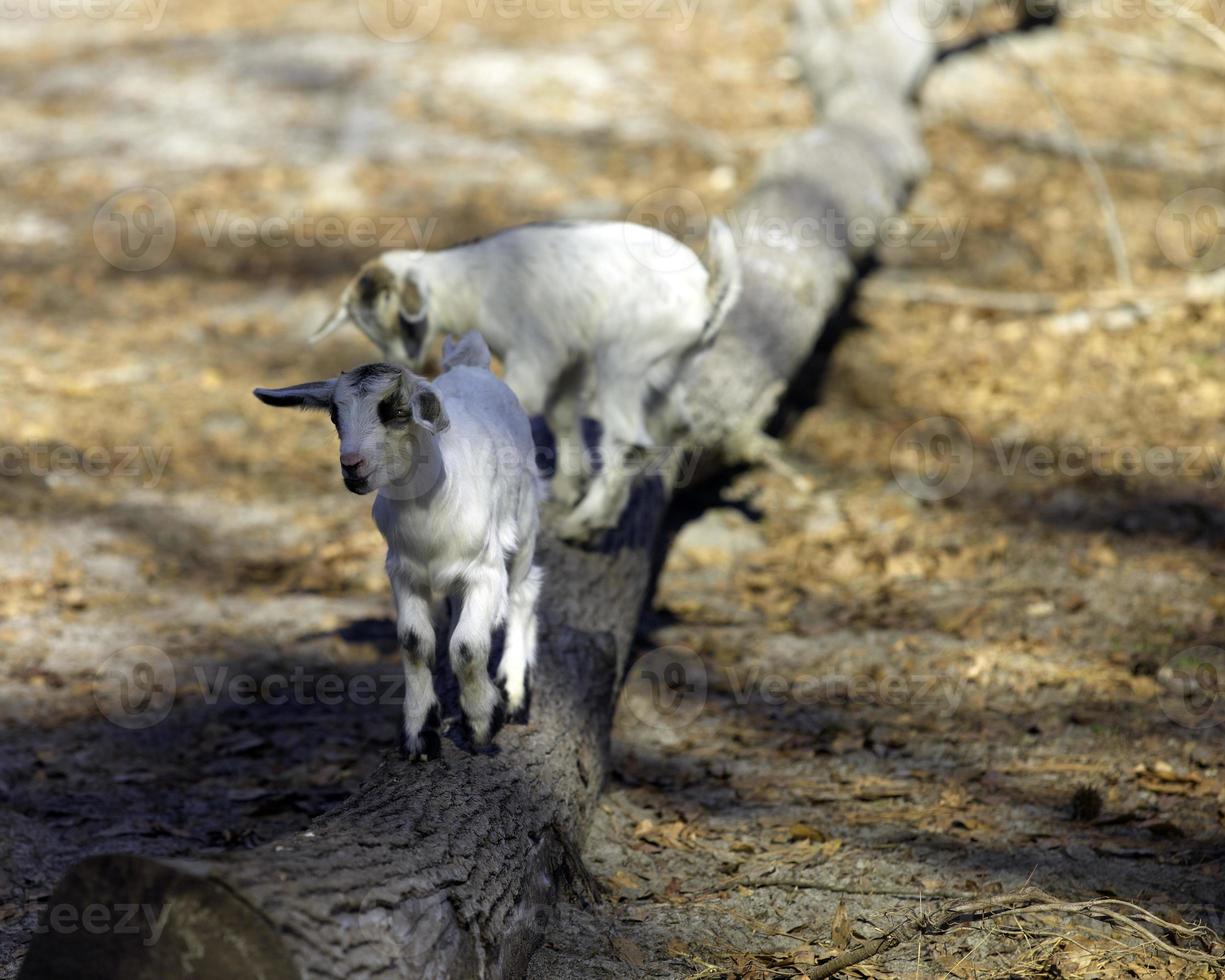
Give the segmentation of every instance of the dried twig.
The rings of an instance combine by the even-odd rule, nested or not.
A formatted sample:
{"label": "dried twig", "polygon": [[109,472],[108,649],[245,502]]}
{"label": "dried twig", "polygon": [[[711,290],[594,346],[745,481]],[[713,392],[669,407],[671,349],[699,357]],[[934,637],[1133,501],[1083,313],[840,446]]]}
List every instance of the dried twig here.
{"label": "dried twig", "polygon": [[[1128,931],[1142,939],[1145,944],[1173,959],[1206,965],[1217,971],[1225,971],[1225,944],[1215,932],[1204,926],[1188,926],[1167,921],[1133,903],[1117,899],[1098,899],[1075,902],[1061,901],[1034,887],[1027,888],[982,900],[948,903],[929,914],[917,914],[910,920],[825,962],[809,973],[810,980],[819,980],[922,936],[940,935],[955,928],[1007,915],[1026,915],[1048,913],[1086,916],[1105,921]],[[1177,946],[1161,938],[1153,928],[1166,931],[1181,942]],[[1192,942],[1201,945],[1202,949],[1192,948]]]}
{"label": "dried twig", "polygon": [[1006,39],[997,36],[991,40],[991,47],[1020,69],[1027,79],[1042,95],[1067,132],[1077,149],[1077,156],[1092,185],[1102,213],[1106,233],[1116,271],[1116,277],[1122,287],[1130,289],[1133,285],[1126,249],[1114,202],[1100,167],[1085,143],[1076,125],[1040,74],[1026,61],[1011,50]]}
{"label": "dried twig", "polygon": [[1190,277],[1178,287],[1164,290],[1104,290],[1082,293],[1061,293],[1034,291],[999,291],[906,279],[880,274],[865,281],[859,292],[861,299],[884,302],[920,302],[1030,316],[1060,315],[1064,317],[1084,316],[1108,318],[1113,314],[1129,311],[1144,315],[1184,303],[1202,303],[1225,297],[1225,271],[1207,275]]}
{"label": "dried twig", "polygon": [[1190,6],[1182,3],[1175,3],[1168,0],[1158,0],[1155,6],[1160,10],[1171,15],[1179,23],[1202,36],[1217,47],[1221,52],[1225,54],[1225,33],[1214,23]]}
{"label": "dried twig", "polygon": [[1023,315],[1039,315],[1055,313],[1065,301],[1059,293],[1003,291],[908,280],[879,275],[864,281],[859,292],[860,298],[872,301],[901,302],[917,302],[970,308]]}
{"label": "dried twig", "polygon": [[764,888],[792,888],[800,890],[814,890],[837,894],[895,897],[916,900],[949,899],[967,896],[954,893],[921,892],[913,890],[844,886],[806,880],[777,878],[745,878],[728,883],[724,888],[742,887],[759,889]]}
{"label": "dried twig", "polygon": [[[1200,178],[1218,175],[1225,169],[1225,149],[1208,144],[1201,149],[1199,159],[1176,158],[1161,142],[1153,141],[1147,144],[1137,144],[1100,140],[1086,141],[1082,144],[1096,160],[1117,167],[1176,174]],[[1025,130],[990,125],[971,120],[958,120],[957,125],[977,137],[990,142],[1014,144],[1028,151],[1064,157],[1080,157],[1081,147],[1074,139],[1064,133],[1041,130]]]}
{"label": "dried twig", "polygon": [[1142,35],[1135,35],[1089,23],[1082,23],[1079,29],[1087,37],[1122,56],[1168,68],[1204,72],[1216,75],[1225,74],[1225,66],[1218,60],[1197,57],[1159,38],[1152,38]]}

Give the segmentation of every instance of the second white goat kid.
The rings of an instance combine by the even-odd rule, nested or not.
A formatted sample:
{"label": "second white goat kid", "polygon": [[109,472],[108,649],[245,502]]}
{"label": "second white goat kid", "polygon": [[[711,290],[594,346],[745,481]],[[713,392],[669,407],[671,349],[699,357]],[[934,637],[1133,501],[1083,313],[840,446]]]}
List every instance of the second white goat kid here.
{"label": "second white goat kid", "polygon": [[378,493],[372,515],[388,546],[386,566],[397,610],[397,631],[406,677],[402,750],[411,759],[431,758],[440,751],[433,672],[436,642],[435,613],[444,598],[451,598],[460,609],[450,637],[449,658],[460,687],[460,703],[475,747],[488,743],[503,698],[487,673],[493,631],[505,623],[505,646],[498,674],[508,715],[525,710],[537,639],[536,605],[542,576],[534,562],[541,492],[529,420],[512,391],[490,371],[490,350],[475,332],[444,350],[444,372],[431,384],[398,364],[368,364],[327,380],[253,392],[265,404],[328,410],[340,437],[340,467],[345,486],[356,494]]}
{"label": "second white goat kid", "polygon": [[[632,223],[575,221],[524,225],[442,251],[395,250],[368,263],[344,291],[339,308],[314,336],[318,340],[351,319],[390,359],[401,360],[419,371],[436,336],[478,330],[505,365],[505,379],[530,415],[544,415],[557,442],[558,458],[551,496],[574,508],[559,529],[563,537],[582,540],[616,524],[628,496],[632,475],[621,463],[670,440],[687,426],[682,396],[694,359],[713,342],[740,292],[740,265],[731,230],[715,219],[708,234],[708,269],[686,245],[655,229]],[[602,470],[587,486],[582,417],[600,422]]]}

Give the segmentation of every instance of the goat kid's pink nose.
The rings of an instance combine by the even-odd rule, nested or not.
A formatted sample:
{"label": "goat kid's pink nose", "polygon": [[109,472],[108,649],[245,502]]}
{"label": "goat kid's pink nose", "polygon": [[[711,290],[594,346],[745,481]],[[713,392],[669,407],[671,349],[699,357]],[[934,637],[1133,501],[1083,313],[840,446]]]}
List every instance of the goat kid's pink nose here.
{"label": "goat kid's pink nose", "polygon": [[354,470],[362,468],[365,463],[364,457],[360,453],[352,452],[350,453],[342,453],[340,457],[341,466],[345,469],[350,470]]}

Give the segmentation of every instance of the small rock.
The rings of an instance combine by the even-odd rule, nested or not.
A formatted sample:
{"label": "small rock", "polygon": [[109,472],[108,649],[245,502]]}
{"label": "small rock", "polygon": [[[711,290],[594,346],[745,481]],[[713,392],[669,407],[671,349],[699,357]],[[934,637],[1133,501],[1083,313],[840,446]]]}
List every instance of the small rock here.
{"label": "small rock", "polygon": [[727,565],[734,557],[763,548],[766,542],[761,532],[750,520],[738,511],[728,508],[710,510],[700,518],[685,525],[677,536],[672,551],[699,564],[712,564]]}
{"label": "small rock", "polygon": [[978,181],[979,190],[988,193],[1002,193],[1012,190],[1016,183],[1016,178],[1009,168],[1000,164],[987,165],[981,170]]}
{"label": "small rock", "polygon": [[812,513],[806,519],[803,531],[805,536],[824,540],[841,538],[847,532],[847,523],[839,507],[836,493],[827,491],[814,497]]}

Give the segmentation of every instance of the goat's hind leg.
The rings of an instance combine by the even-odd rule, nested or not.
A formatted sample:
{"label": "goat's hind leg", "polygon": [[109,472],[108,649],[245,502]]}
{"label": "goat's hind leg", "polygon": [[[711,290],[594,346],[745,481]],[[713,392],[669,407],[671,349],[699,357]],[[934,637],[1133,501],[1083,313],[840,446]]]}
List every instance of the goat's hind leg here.
{"label": "goat's hind leg", "polygon": [[531,693],[531,676],[535,662],[537,642],[537,624],[536,605],[540,590],[542,577],[541,570],[532,564],[534,548],[519,551],[512,560],[510,567],[509,610],[503,655],[497,671],[497,678],[505,699],[508,723],[525,724],[529,720]]}
{"label": "goat's hind leg", "polygon": [[500,706],[499,691],[489,676],[488,667],[493,630],[506,618],[507,594],[507,581],[505,569],[481,571],[469,581],[461,600],[461,611],[450,641],[450,660],[459,685],[460,703],[473,747],[480,748],[487,744],[493,732],[496,711]]}
{"label": "goat's hind leg", "polygon": [[441,739],[438,729],[437,701],[433,681],[433,669],[435,657],[435,633],[429,597],[392,579],[397,611],[397,637],[401,651],[405,678],[404,706],[401,753],[411,761],[419,761],[438,757],[441,753]]}

